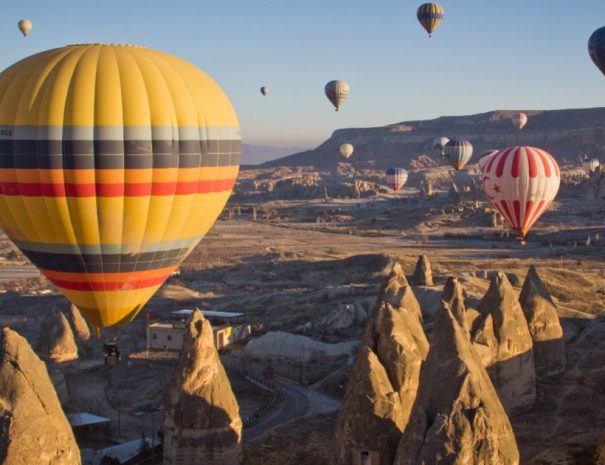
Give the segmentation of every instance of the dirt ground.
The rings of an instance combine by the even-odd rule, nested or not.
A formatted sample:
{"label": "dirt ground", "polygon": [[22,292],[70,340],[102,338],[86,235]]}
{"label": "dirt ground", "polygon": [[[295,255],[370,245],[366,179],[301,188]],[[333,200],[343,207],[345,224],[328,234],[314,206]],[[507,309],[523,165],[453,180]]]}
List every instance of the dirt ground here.
{"label": "dirt ground", "polygon": [[[605,351],[598,338],[600,328],[590,325],[605,312],[605,227],[600,220],[605,212],[604,202],[560,198],[536,225],[525,246],[519,245],[505,227],[491,227],[492,210],[485,202],[453,202],[443,191],[436,199],[418,200],[416,191],[409,189],[397,196],[385,193],[362,199],[296,200],[239,199],[229,205],[233,210],[231,219],[224,213],[208,235],[180,267],[181,277],[169,280],[145,307],[155,317],[167,316],[170,311],[191,307],[242,312],[261,332],[275,330],[295,332],[327,342],[357,339],[364,329],[360,327],[340,332],[304,329],[306,323],[320,320],[340,305],[374,299],[393,259],[398,259],[410,275],[420,254],[426,254],[431,262],[437,285],[417,295],[430,315],[448,275],[461,277],[471,298],[479,299],[488,286],[487,273],[496,270],[507,271],[519,290],[530,264],[536,265],[559,305],[567,335],[569,367],[558,385],[540,386],[542,410],[513,421],[522,451],[528,463],[585,463],[573,461],[594,451],[596,440],[605,427],[605,382],[599,367]],[[65,403],[66,411],[88,411],[112,418],[110,440],[140,438],[143,431],[148,436],[161,425],[162,396],[174,363],[166,362],[128,361],[128,354],[145,351],[145,310],[130,325],[117,331],[125,360],[116,367],[105,367],[101,361],[101,340],[90,343],[79,362],[60,368],[65,377],[69,398]],[[64,299],[30,267],[20,275],[13,274],[23,259],[3,239],[0,248],[0,288],[8,291],[0,296],[0,324],[10,326],[25,335],[35,348],[46,312],[54,305],[67,305]],[[326,440],[333,425],[333,418],[321,417],[298,422],[255,440],[246,450],[246,463],[321,464],[320,456],[330,448]],[[239,376],[230,377],[243,417],[265,402],[267,393]],[[311,439],[297,446],[283,459],[273,461],[282,445],[306,430]],[[337,394],[336,383],[325,383],[330,394]],[[589,326],[597,335],[583,336]],[[107,331],[103,337],[113,337],[117,332]],[[557,459],[540,458],[540,454],[549,454]],[[258,211],[254,221],[252,205]],[[570,434],[577,427],[582,433]]]}

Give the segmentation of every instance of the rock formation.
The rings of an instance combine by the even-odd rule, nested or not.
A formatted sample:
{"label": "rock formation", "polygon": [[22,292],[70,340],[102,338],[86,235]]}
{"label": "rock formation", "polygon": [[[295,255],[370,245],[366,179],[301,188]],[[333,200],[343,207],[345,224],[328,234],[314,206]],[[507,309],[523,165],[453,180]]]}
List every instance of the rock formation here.
{"label": "rock formation", "polygon": [[42,326],[38,342],[38,347],[41,357],[56,363],[60,363],[78,359],[78,350],[72,330],[67,319],[64,314],[55,308],[52,308],[49,312]]}
{"label": "rock formation", "polygon": [[422,327],[414,315],[405,309],[395,309],[389,303],[385,303],[376,320],[375,326],[376,336],[376,349],[378,357],[384,367],[394,389],[399,394],[403,410],[404,424],[407,423],[416,394],[421,365],[428,353],[429,345]]}
{"label": "rock formation", "polygon": [[435,319],[434,334],[429,353],[421,374],[418,396],[410,420],[397,449],[394,465],[519,465],[519,454],[511,425],[495,390],[481,362],[471,347],[467,333],[457,322],[445,301]]}
{"label": "rock formation", "polygon": [[314,326],[335,331],[349,328],[355,326],[360,326],[366,323],[368,318],[368,312],[361,303],[357,302],[349,304],[343,304],[339,303],[337,308],[324,317],[319,320]]}
{"label": "rock formation", "polygon": [[166,397],[164,423],[164,465],[191,465],[201,463],[212,465],[235,465],[240,463],[242,422],[239,413],[239,408],[229,382],[214,345],[212,327],[197,309],[189,321],[182,348]]}
{"label": "rock formation", "polygon": [[73,330],[73,332],[77,339],[81,342],[88,342],[91,336],[90,330],[88,325],[79,310],[75,305],[71,304],[69,309],[67,312],[67,316]]}
{"label": "rock formation", "polygon": [[417,315],[420,320],[422,320],[422,311],[413,291],[406,278],[400,263],[396,262],[393,266],[391,271],[382,287],[378,297],[373,316],[376,319],[377,312],[382,306],[382,302],[389,302],[395,309],[404,308]]}
{"label": "rock formation", "polygon": [[44,364],[36,355],[26,340],[14,331],[4,327],[1,334],[0,389],[0,421],[2,433],[0,443],[0,463],[7,465],[25,465],[30,464],[43,465],[80,465],[80,454],[71,428],[62,410]]}
{"label": "rock formation", "polygon": [[516,414],[524,411],[533,405],[536,395],[536,382],[532,339],[521,307],[513,289],[504,273],[498,272],[491,280],[489,289],[477,307],[481,315],[475,322],[472,333],[472,342],[488,372],[506,410],[510,414]]}
{"label": "rock formation", "polygon": [[425,177],[421,180],[420,185],[420,198],[429,198],[433,196],[433,184],[432,180],[426,177]]}
{"label": "rock formation", "polygon": [[452,313],[461,327],[467,330],[470,330],[470,325],[467,319],[467,312],[465,302],[465,294],[462,285],[458,279],[450,275],[447,280],[443,290],[442,299],[443,302],[447,303]]}
{"label": "rock formation", "polygon": [[338,463],[342,465],[350,465],[357,462],[362,463],[359,458],[363,453],[372,454],[377,454],[379,459],[376,463],[383,465],[392,465],[395,451],[404,426],[404,415],[400,398],[391,383],[388,374],[375,353],[369,346],[362,346],[358,353],[353,371],[349,379],[343,404],[338,416],[336,428],[336,438],[339,449]]}
{"label": "rock formation", "polygon": [[458,202],[461,200],[460,191],[458,187],[455,182],[452,182],[452,184],[449,190],[449,198],[454,202]]}
{"label": "rock formation", "polygon": [[418,260],[416,266],[412,279],[412,283],[416,285],[429,286],[433,286],[433,279],[431,267],[430,263],[426,255],[421,255]]}
{"label": "rock formation", "polygon": [[529,270],[519,298],[521,306],[525,315],[533,342],[534,356],[536,375],[540,378],[561,373],[565,370],[565,347],[562,329],[555,305],[547,288],[540,278],[535,267],[531,266]]}
{"label": "rock formation", "polygon": [[[382,288],[372,319],[368,323],[345,394],[343,403],[337,419],[336,436],[339,452],[338,462],[342,465],[361,464],[364,456],[369,457],[372,464],[392,465],[397,444],[408,420],[416,395],[421,365],[428,352],[428,343],[421,323],[419,306],[403,274],[401,267],[397,262]],[[406,306],[415,304],[415,309]]]}

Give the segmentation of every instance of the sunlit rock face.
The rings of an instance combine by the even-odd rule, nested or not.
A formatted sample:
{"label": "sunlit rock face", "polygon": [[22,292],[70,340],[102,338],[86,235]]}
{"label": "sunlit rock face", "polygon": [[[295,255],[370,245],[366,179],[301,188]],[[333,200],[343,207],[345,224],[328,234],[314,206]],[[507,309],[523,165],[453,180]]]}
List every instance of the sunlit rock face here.
{"label": "sunlit rock face", "polygon": [[531,408],[536,399],[536,379],[532,338],[520,304],[513,289],[504,273],[499,272],[492,277],[488,291],[478,305],[478,309],[481,315],[473,324],[471,339],[474,347],[486,368],[508,414],[518,414]]}
{"label": "sunlit rock face", "polygon": [[420,308],[400,266],[397,262],[381,289],[373,315],[368,324],[358,352],[353,370],[348,382],[343,403],[337,419],[336,438],[338,449],[338,463],[342,465],[360,464],[369,459],[373,464],[392,465],[398,442],[407,423],[416,396],[422,363],[428,352],[429,345],[422,326]]}
{"label": "sunlit rock face", "polygon": [[460,465],[473,464],[496,465],[519,465],[519,454],[514,434],[508,418],[486,371],[470,344],[468,332],[459,325],[445,301],[436,316],[430,350],[421,374],[417,398],[408,424],[403,434],[396,453],[394,465]]}
{"label": "sunlit rock face", "polygon": [[44,364],[34,352],[27,341],[17,333],[5,327],[0,336],[0,424],[1,431],[0,450],[0,463],[7,465],[81,465],[80,454],[70,425],[62,409]]}
{"label": "sunlit rock face", "polygon": [[529,270],[519,300],[524,313],[533,342],[534,355],[536,374],[539,379],[562,373],[565,369],[565,347],[563,333],[556,307],[546,286],[540,278],[536,269],[533,265]]}
{"label": "sunlit rock face", "polygon": [[197,309],[190,319],[179,359],[168,390],[165,403],[164,430],[164,446],[163,461],[164,465],[192,465],[196,464],[217,465],[235,465],[240,463],[241,455],[241,437],[242,423],[239,413],[239,408],[214,344],[212,328]]}
{"label": "sunlit rock face", "polygon": [[78,359],[78,349],[72,329],[65,315],[56,308],[52,308],[45,319],[41,329],[38,344],[38,352],[43,359],[57,363],[61,363],[71,361]]}
{"label": "sunlit rock face", "polygon": [[433,285],[433,279],[431,265],[426,255],[421,255],[418,260],[412,279],[412,283],[416,285],[431,286]]}

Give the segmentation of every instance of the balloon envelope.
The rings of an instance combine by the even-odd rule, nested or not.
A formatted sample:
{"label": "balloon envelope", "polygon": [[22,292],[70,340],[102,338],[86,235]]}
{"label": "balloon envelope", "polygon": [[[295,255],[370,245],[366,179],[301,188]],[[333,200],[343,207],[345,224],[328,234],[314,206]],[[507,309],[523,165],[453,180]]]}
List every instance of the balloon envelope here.
{"label": "balloon envelope", "polygon": [[542,149],[525,146],[519,146],[503,150],[492,156],[484,169],[482,181],[485,194],[490,201],[518,234],[521,241],[535,222],[551,204],[557,194],[560,183],[560,174],[558,164],[552,156]]}
{"label": "balloon envelope", "polygon": [[352,144],[346,143],[341,145],[339,149],[342,156],[347,159],[352,155],[354,150],[354,146]]}
{"label": "balloon envelope", "polygon": [[604,75],[605,73],[605,27],[601,27],[593,32],[589,39],[588,44],[588,50],[590,57],[595,64]]}
{"label": "balloon envelope", "polygon": [[68,46],[43,52],[22,60],[0,73],[0,227],[53,284],[98,327],[129,322],[211,227],[229,197],[238,172],[241,140],[237,117],[226,95],[210,77],[188,62],[162,52],[135,46],[93,44]]}
{"label": "balloon envelope", "polygon": [[18,27],[19,29],[25,37],[27,37],[32,28],[32,24],[30,20],[26,19],[23,19],[18,22]]}
{"label": "balloon envelope", "polygon": [[391,186],[395,192],[398,192],[400,189],[406,182],[408,178],[408,174],[406,170],[402,168],[392,167],[386,170],[385,175],[387,181]]}
{"label": "balloon envelope", "polygon": [[438,149],[442,158],[443,158],[444,154],[444,150],[445,146],[449,141],[450,140],[446,137],[438,137],[433,140],[433,148]]}
{"label": "balloon envelope", "polygon": [[269,92],[269,88],[266,86],[264,86],[260,88],[260,91],[263,96],[266,96],[268,93]]}
{"label": "balloon envelope", "polygon": [[526,124],[528,120],[527,116],[525,113],[521,112],[515,112],[512,118],[512,122],[514,126],[518,129],[522,129]]}
{"label": "balloon envelope", "polygon": [[420,23],[430,36],[435,29],[439,26],[444,17],[444,10],[442,6],[436,3],[425,3],[420,6],[417,11],[417,18]]}
{"label": "balloon envelope", "polygon": [[462,169],[468,162],[472,156],[473,150],[472,144],[468,140],[455,138],[448,141],[444,148],[445,155],[449,160],[451,165],[457,170]]}
{"label": "balloon envelope", "polygon": [[492,155],[494,155],[499,152],[499,150],[493,149],[489,149],[484,151],[479,154],[479,158],[478,165],[481,172],[483,172],[486,165]]}
{"label": "balloon envelope", "polygon": [[335,107],[336,111],[338,111],[343,102],[347,99],[349,94],[350,90],[349,84],[345,81],[341,80],[334,80],[327,83],[324,90],[326,95],[329,100]]}

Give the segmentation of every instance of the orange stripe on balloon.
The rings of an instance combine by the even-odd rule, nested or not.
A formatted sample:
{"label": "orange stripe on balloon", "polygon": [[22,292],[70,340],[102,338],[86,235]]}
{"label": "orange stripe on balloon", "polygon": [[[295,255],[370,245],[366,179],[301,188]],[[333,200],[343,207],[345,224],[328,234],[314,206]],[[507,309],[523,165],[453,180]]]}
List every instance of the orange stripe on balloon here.
{"label": "orange stripe on balloon", "polygon": [[134,281],[120,281],[116,282],[112,281],[96,282],[76,282],[54,279],[50,279],[53,284],[59,288],[72,290],[85,291],[126,291],[153,287],[162,284],[167,279],[169,275],[163,275],[165,276]]}
{"label": "orange stripe on balloon", "polygon": [[50,279],[54,279],[75,282],[100,282],[106,280],[114,280],[118,279],[123,281],[132,280],[138,280],[152,278],[169,275],[175,269],[177,265],[170,265],[172,266],[156,269],[130,272],[116,273],[84,273],[64,272],[42,269],[44,275]]}
{"label": "orange stripe on balloon", "polygon": [[48,169],[0,168],[0,178],[6,182],[39,183],[80,183],[84,184],[95,183],[111,183],[118,179],[124,179],[128,182],[135,183],[142,183],[147,182],[153,177],[154,182],[189,182],[201,179],[207,180],[215,178],[229,178],[235,176],[238,170],[238,165],[226,166],[183,168],[117,169]]}

